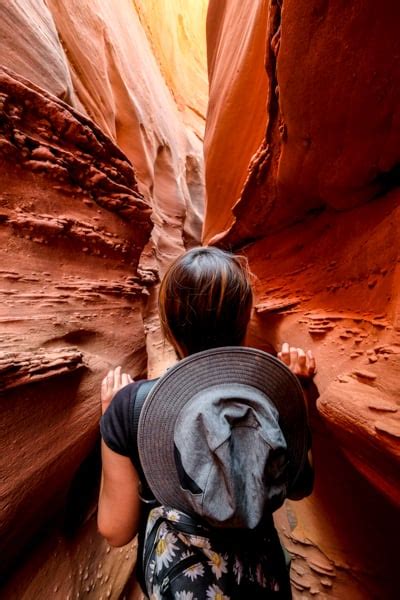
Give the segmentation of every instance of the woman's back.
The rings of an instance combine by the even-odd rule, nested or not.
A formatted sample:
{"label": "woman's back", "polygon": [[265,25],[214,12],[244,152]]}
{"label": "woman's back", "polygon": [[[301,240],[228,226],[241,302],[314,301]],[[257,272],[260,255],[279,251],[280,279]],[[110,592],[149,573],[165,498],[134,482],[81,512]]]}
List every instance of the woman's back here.
{"label": "woman's back", "polygon": [[[304,398],[298,380],[281,361],[263,352],[242,346],[251,311],[252,299],[250,276],[245,259],[214,248],[198,248],[190,251],[175,261],[161,283],[159,299],[160,318],[165,337],[171,342],[181,360],[164,375],[149,393],[140,415],[137,438],[140,461],[128,489],[134,490],[132,481],[142,469],[146,480],[159,505],[150,514],[142,559],[148,595],[152,598],[217,598],[290,598],[289,577],[280,543],[273,524],[272,513],[290,496],[297,499],[312,492],[312,471],[307,458],[310,442]],[[118,422],[131,420],[117,395],[102,420],[102,433],[108,426],[118,429]],[[315,367],[312,358],[303,356],[300,367],[312,372]],[[105,457],[112,445],[103,433]],[[124,449],[113,448],[124,456],[130,456]],[[133,444],[128,432],[127,444]],[[124,467],[125,478],[129,469]]]}

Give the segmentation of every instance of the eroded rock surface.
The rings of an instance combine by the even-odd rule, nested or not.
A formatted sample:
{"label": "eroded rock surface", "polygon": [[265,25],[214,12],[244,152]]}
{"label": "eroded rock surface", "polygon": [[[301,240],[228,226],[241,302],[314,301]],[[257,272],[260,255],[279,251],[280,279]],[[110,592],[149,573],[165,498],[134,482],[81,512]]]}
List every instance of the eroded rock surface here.
{"label": "eroded rock surface", "polygon": [[[199,242],[204,194],[201,141],[206,107],[203,30],[206,1],[17,0],[0,3],[0,43],[3,66],[0,82],[0,296],[0,361],[1,483],[0,562],[9,579],[0,592],[5,598],[61,597],[133,597],[131,575],[135,560],[135,545],[113,552],[95,532],[94,510],[98,472],[98,384],[106,369],[120,363],[136,377],[159,374],[172,358],[161,339],[156,314],[155,282],[178,252]],[[208,15],[208,59],[210,86],[206,139],[208,201],[203,240],[238,249],[243,245],[257,278],[257,300],[248,342],[266,350],[285,341],[312,348],[317,356],[319,400],[311,393],[310,408],[317,478],[314,495],[300,503],[289,503],[276,515],[284,540],[293,555],[292,578],[295,598],[344,598],[362,600],[397,597],[396,571],[399,488],[399,240],[399,69],[398,8],[394,0],[377,6],[369,0],[352,2],[210,0]]]}
{"label": "eroded rock surface", "polygon": [[[205,140],[207,181],[213,181],[217,172],[230,173],[231,178],[224,175],[216,192],[214,184],[208,194],[209,206],[206,217],[205,240],[220,236],[227,224],[231,230],[224,237],[224,244],[237,245],[267,235],[271,231],[303,218],[308,212],[323,208],[348,209],[385,194],[398,180],[400,103],[398,83],[400,43],[396,32],[399,9],[394,0],[380,7],[368,0],[360,0],[351,4],[292,0],[261,2],[228,2],[223,6],[216,0],[211,0],[208,27],[210,76],[211,80],[209,110]],[[260,129],[264,127],[263,139],[251,161],[247,157],[248,138],[244,147],[247,164],[236,170],[229,160],[240,152],[243,145],[242,137],[219,136],[217,132],[229,127],[233,108],[228,101],[241,85],[243,92],[235,103],[239,121],[233,124],[234,132],[243,126],[255,143],[260,141]],[[258,111],[265,95],[259,93],[261,78],[267,87],[267,109],[262,117]],[[223,27],[235,9],[244,17],[233,23],[225,35]],[[265,76],[260,73],[260,57],[265,58]],[[253,120],[254,134],[246,127]],[[266,22],[264,38],[259,32]],[[225,225],[220,218],[221,210],[225,216]],[[253,46],[258,39],[258,52]]]}
{"label": "eroded rock surface", "polygon": [[[222,3],[211,0],[208,18],[208,51],[210,70],[210,101],[205,140],[208,199],[203,240],[244,251],[256,276],[257,300],[248,343],[266,349],[288,340],[294,346],[312,348],[318,360],[317,386],[321,398],[312,393],[311,409],[317,479],[314,495],[300,503],[288,503],[278,517],[282,534],[294,556],[292,578],[296,598],[395,598],[397,585],[392,554],[396,554],[400,474],[399,417],[400,413],[399,340],[399,190],[399,69],[396,60],[400,45],[392,18],[399,10],[392,2],[379,9],[371,2],[342,3],[281,1]],[[264,82],[267,97],[259,93],[260,57],[265,58]],[[233,10],[241,11],[242,19],[224,30]],[[264,115],[253,119],[244,108],[253,101],[253,115]],[[241,124],[250,140],[241,140]],[[224,142],[223,128],[233,131]],[[255,146],[252,156],[247,155],[252,142]],[[248,40],[258,40],[258,51]],[[243,85],[234,103],[229,101]],[[232,122],[233,110],[241,117]],[[248,66],[254,62],[254,79]],[[264,37],[258,33],[262,22]]]}
{"label": "eroded rock surface", "polygon": [[[205,1],[192,2],[194,13],[185,16],[181,0],[163,4],[164,24],[154,22],[161,4],[97,1],[18,0],[1,4],[0,144],[1,197],[0,202],[0,294],[2,298],[0,346],[0,406],[2,470],[0,537],[1,575],[8,578],[3,590],[6,598],[59,597],[72,599],[83,593],[97,599],[103,593],[113,599],[132,592],[130,578],[135,561],[135,548],[130,545],[122,551],[111,551],[95,532],[94,510],[99,471],[98,456],[99,384],[107,369],[120,364],[136,378],[159,373],[173,357],[161,340],[156,316],[155,283],[172,258],[189,246],[199,243],[204,199],[202,146],[207,94],[204,32]],[[82,528],[82,520],[89,519],[87,527]]]}
{"label": "eroded rock surface", "polygon": [[[134,0],[134,4],[141,23],[146,33],[163,77],[172,93],[177,106],[183,116],[185,124],[194,131],[202,143],[204,137],[205,115],[208,98],[208,81],[206,69],[206,38],[205,31],[207,7],[207,2],[200,0],[176,0],[172,2],[168,0]],[[167,37],[164,31],[168,31]]]}
{"label": "eroded rock surface", "polygon": [[0,36],[2,52],[1,59],[1,65],[14,71],[47,91],[64,100],[70,105],[83,111],[85,111],[74,92],[68,61],[62,46],[50,11],[46,3],[42,0],[14,0],[10,2],[4,1],[0,3]]}
{"label": "eroded rock surface", "polygon": [[98,390],[100,374],[116,362],[124,361],[137,376],[146,371],[145,343],[141,310],[149,282],[156,279],[150,274],[142,279],[136,266],[151,230],[150,209],[138,190],[133,168],[124,155],[93,123],[64,103],[11,72],[2,69],[0,76],[1,119],[0,124],[0,168],[2,185],[0,212],[1,264],[0,268],[1,322],[0,348],[1,438],[2,473],[0,554],[3,574],[11,566],[29,541],[63,507],[75,473],[97,438],[99,413]]}
{"label": "eroded rock surface", "polygon": [[[171,259],[187,247],[198,243],[200,238],[204,198],[202,143],[206,105],[207,89],[204,71],[200,71],[203,50],[199,47],[196,52],[196,39],[203,33],[204,22],[193,20],[179,25],[183,19],[182,2],[176,1],[167,4],[133,3],[129,0],[116,2],[96,0],[69,0],[65,2],[49,0],[49,5],[56,27],[69,61],[74,89],[89,115],[119,146],[134,166],[140,192],[152,207],[153,232],[152,237],[161,271],[165,269]],[[198,64],[190,73],[187,67],[188,59],[180,65],[185,49],[192,53]],[[173,77],[163,77],[159,69],[174,60],[176,65],[172,69]],[[178,104],[175,97],[178,85],[183,79],[186,90]],[[206,2],[197,2],[196,14],[201,17]],[[195,100],[191,101],[187,95],[190,91],[197,90]],[[180,34],[180,45],[168,42],[177,38],[177,30]],[[188,107],[189,103],[195,110],[196,118],[188,118],[195,113]]]}
{"label": "eroded rock surface", "polygon": [[210,97],[207,115],[207,126],[204,146],[206,163],[207,208],[205,216],[203,236],[206,243],[214,236],[220,237],[231,227],[233,220],[232,207],[239,197],[248,175],[249,164],[264,140],[267,118],[266,106],[268,90],[268,81],[265,75],[265,52],[260,50],[266,46],[268,14],[268,2],[244,2],[234,0],[227,3],[210,2],[207,18],[208,60],[208,67],[210,86]]}

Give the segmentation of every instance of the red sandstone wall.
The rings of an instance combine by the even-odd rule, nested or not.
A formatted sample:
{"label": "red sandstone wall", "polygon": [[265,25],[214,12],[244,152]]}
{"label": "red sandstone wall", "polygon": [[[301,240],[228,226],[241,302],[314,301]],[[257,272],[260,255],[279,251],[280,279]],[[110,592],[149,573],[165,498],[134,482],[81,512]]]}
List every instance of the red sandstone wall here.
{"label": "red sandstone wall", "polygon": [[[156,31],[151,35],[151,22],[162,17],[155,7],[144,14],[134,7],[131,0],[120,0],[116,3],[109,0],[48,0],[48,5],[68,60],[73,87],[89,115],[119,146],[134,166],[140,191],[152,206],[154,227],[152,235],[159,263],[164,265],[187,245],[198,242],[200,234],[204,197],[203,181],[202,140],[206,102],[206,84],[203,71],[198,67],[188,74],[191,85],[199,89],[197,101],[193,102],[197,115],[190,120],[186,113],[181,113],[174,98],[176,81],[170,83],[162,77],[156,57],[162,47],[163,37],[169,38],[168,32],[179,19],[179,4],[176,0],[163,10],[169,18],[169,23],[164,32]],[[188,47],[191,37],[190,22],[184,31]],[[179,54],[180,48],[173,47],[172,55]],[[180,68],[183,77],[187,71],[182,64]]]}
{"label": "red sandstone wall", "polygon": [[[52,519],[64,520],[63,514],[80,510],[77,493],[71,495],[74,486],[82,487],[84,509],[90,509],[90,487],[85,488],[85,477],[77,470],[93,448],[97,437],[99,416],[98,387],[101,376],[112,364],[122,362],[137,376],[146,371],[146,353],[141,307],[148,293],[146,288],[155,278],[152,272],[136,272],[140,253],[151,232],[150,210],[138,191],[133,169],[122,152],[89,120],[64,103],[9,71],[0,70],[1,121],[0,128],[0,239],[1,322],[0,353],[1,488],[0,551],[2,576],[19,561],[28,544],[39,537]],[[98,469],[93,463],[93,470],[87,476],[95,489]]]}
{"label": "red sandstone wall", "polygon": [[[73,597],[83,593],[89,598],[122,597],[136,558],[134,544],[113,552],[95,532],[93,494],[98,466],[93,448],[97,436],[99,379],[106,368],[120,361],[135,376],[146,370],[146,349],[151,374],[161,370],[166,359],[154,316],[153,270],[135,270],[140,256],[142,266],[163,270],[174,255],[198,240],[203,200],[201,141],[206,96],[196,20],[183,14],[189,3],[200,21],[206,3],[199,0],[166,2],[20,0],[0,3],[0,40],[2,69],[0,81],[0,208],[2,324],[0,336],[1,565],[4,572],[17,565],[0,594],[4,598]],[[301,503],[290,503],[277,515],[282,533],[294,556],[292,577],[296,598],[396,598],[399,448],[398,197],[399,113],[397,3],[296,1],[292,0],[211,0],[208,15],[208,55],[210,91],[206,138],[208,204],[203,236],[234,248],[244,244],[257,280],[257,304],[248,341],[262,348],[286,340],[313,348],[320,364],[316,381],[322,398],[310,406],[317,476],[315,494]],[[155,227],[145,253],[140,253],[150,233],[150,206]]]}
{"label": "red sandstone wall", "polygon": [[[244,250],[257,277],[257,300],[248,342],[262,348],[289,340],[291,344],[312,348],[319,363],[316,383],[321,397],[310,404],[317,478],[314,495],[301,503],[288,503],[277,517],[286,541],[295,558],[291,574],[296,598],[344,598],[349,599],[396,598],[397,589],[395,559],[398,528],[400,445],[399,407],[400,387],[399,271],[399,122],[400,98],[398,57],[400,48],[397,26],[400,16],[397,3],[304,1],[226,2],[211,0],[208,17],[208,59],[210,70],[210,100],[205,140],[208,201],[204,229],[204,241]],[[266,61],[263,79],[267,100],[260,90],[260,60]]]}
{"label": "red sandstone wall", "polygon": [[[119,363],[135,377],[161,370],[169,356],[160,339],[154,313],[154,283],[169,261],[186,247],[199,242],[204,198],[202,144],[207,93],[201,47],[196,55],[196,42],[205,23],[183,18],[179,0],[163,7],[169,28],[151,28],[157,6],[139,16],[140,2],[92,0],[20,0],[0,3],[0,297],[0,430],[0,576],[5,576],[0,598],[75,598],[82,594],[89,598],[120,598],[135,564],[135,544],[113,551],[95,532],[95,500],[99,471],[98,456],[99,384],[106,370]],[[177,59],[186,42],[198,58],[190,73],[184,65],[173,81],[161,73],[162,34],[167,37],[170,29],[168,52]],[[177,102],[175,89],[186,76],[186,88]],[[205,3],[197,1],[197,15],[204,13]]]}

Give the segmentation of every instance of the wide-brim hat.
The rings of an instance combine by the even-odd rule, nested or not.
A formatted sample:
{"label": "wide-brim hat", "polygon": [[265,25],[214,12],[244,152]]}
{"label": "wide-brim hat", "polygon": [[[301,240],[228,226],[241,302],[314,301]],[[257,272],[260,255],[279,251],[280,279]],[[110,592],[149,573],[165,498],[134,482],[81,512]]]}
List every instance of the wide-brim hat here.
{"label": "wide-brim hat", "polygon": [[260,350],[247,347],[221,347],[194,354],[178,362],[161,377],[149,394],[142,408],[138,430],[138,447],[141,464],[148,484],[157,500],[162,504],[190,514],[196,514],[215,526],[255,528],[270,504],[273,510],[282,504],[291,486],[307,461],[308,441],[307,413],[302,388],[296,376],[280,360]]}

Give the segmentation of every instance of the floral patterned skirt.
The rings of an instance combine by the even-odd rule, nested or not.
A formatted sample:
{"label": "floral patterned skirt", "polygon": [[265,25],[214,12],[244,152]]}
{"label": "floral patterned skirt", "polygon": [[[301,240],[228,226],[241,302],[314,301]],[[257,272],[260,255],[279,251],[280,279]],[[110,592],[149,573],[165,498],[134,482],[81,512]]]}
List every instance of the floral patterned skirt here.
{"label": "floral patterned skirt", "polygon": [[167,599],[176,600],[253,600],[273,598],[287,600],[291,598],[289,574],[284,555],[272,518],[262,532],[250,532],[208,529],[201,525],[184,513],[162,506],[154,509],[150,512],[147,524],[144,548],[143,565],[148,595],[151,600]]}

